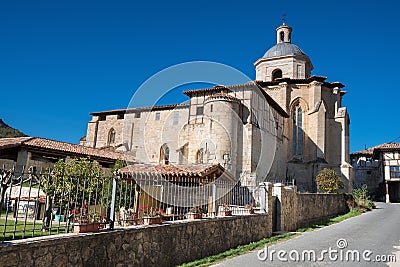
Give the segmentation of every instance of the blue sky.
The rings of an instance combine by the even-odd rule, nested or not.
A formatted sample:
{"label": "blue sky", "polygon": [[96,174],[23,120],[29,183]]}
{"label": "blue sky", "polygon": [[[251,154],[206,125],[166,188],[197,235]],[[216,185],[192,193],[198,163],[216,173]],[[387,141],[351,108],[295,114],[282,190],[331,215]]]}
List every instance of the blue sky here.
{"label": "blue sky", "polygon": [[259,1],[47,1],[15,1],[0,1],[0,89],[1,95],[0,116],[5,122],[29,135],[76,143],[85,135],[90,112],[127,107],[134,92],[144,81],[159,71],[176,64],[198,60],[219,62],[234,67],[254,79],[253,63],[275,44],[275,28],[281,24],[282,13],[287,13],[287,23],[294,28],[292,40],[311,58],[314,66],[313,74],[327,76],[329,81],[339,81],[345,84],[348,93],[344,98],[344,103],[348,108],[351,118],[351,151],[393,140],[400,136],[398,109],[400,90],[397,85],[400,57],[398,52],[400,19],[398,15],[399,5],[398,1],[285,1],[281,0]]}

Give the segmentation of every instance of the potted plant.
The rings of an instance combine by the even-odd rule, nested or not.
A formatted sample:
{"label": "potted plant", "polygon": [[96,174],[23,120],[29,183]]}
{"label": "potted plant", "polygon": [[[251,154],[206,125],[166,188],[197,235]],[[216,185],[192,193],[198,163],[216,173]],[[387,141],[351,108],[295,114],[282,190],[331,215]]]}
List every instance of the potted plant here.
{"label": "potted plant", "polygon": [[192,207],[187,214],[187,218],[192,220],[195,219],[201,219],[202,217],[202,209],[198,206],[194,206],[196,207]]}
{"label": "potted plant", "polygon": [[245,214],[254,214],[254,205],[250,204],[246,204],[245,207]]}
{"label": "potted plant", "polygon": [[143,223],[146,225],[156,224],[160,224],[162,223],[161,210],[153,207],[148,208],[150,209],[144,210],[143,211]]}
{"label": "potted plant", "polygon": [[78,224],[74,224],[74,233],[96,232],[102,228],[100,217],[99,214],[95,213],[91,213],[89,214],[85,214],[81,215],[77,214],[78,222]]}
{"label": "potted plant", "polygon": [[220,214],[222,216],[232,216],[232,211],[230,206],[228,205],[230,204],[224,204],[219,207],[221,207]]}

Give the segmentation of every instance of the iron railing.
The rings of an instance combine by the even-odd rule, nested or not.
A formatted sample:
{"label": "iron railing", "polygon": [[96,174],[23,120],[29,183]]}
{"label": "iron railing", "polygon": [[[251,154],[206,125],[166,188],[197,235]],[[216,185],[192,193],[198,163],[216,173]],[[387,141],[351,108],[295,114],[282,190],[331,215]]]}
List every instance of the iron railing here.
{"label": "iron railing", "polygon": [[3,167],[0,171],[1,199],[0,228],[0,238],[2,242],[8,240],[64,233],[92,231],[99,229],[105,229],[112,230],[116,228],[146,223],[149,218],[159,218],[163,221],[171,221],[191,218],[193,213],[202,218],[221,216],[228,210],[234,215],[241,215],[248,214],[257,209],[257,203],[252,192],[235,181],[219,179],[208,180],[201,177],[173,176],[127,173],[121,174],[102,171],[95,173],[53,173],[51,169],[42,169],[37,171],[34,167],[24,168],[18,172],[15,168],[7,170]]}

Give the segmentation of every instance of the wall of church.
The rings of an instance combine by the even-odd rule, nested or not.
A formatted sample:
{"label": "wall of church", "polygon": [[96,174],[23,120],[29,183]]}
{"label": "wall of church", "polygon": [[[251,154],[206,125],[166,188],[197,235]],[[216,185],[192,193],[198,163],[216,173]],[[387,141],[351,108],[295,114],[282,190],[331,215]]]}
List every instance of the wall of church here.
{"label": "wall of church", "polygon": [[[132,138],[133,145],[132,150],[136,151],[136,156],[139,161],[146,163],[152,163],[157,164],[163,161],[160,157],[162,153],[166,153],[170,163],[179,163],[179,148],[185,145],[183,143],[179,143],[180,136],[185,134],[182,127],[187,124],[188,116],[188,108],[177,108],[179,109],[167,110],[160,110],[144,112],[143,119],[134,132],[134,136]],[[160,152],[163,146],[164,152]]]}
{"label": "wall of church", "polygon": [[[292,84],[282,83],[278,85],[265,88],[268,94],[285,109],[291,115],[286,124],[288,136],[288,142],[286,146],[285,145],[287,158],[283,161],[289,163],[285,167],[286,173],[283,177],[288,180],[295,178],[301,191],[312,191],[316,189],[314,180],[319,171],[325,167],[334,169],[339,174],[341,174],[342,154],[344,150],[348,149],[348,144],[343,145],[344,140],[342,134],[342,130],[349,132],[345,127],[346,119],[347,114],[342,114],[340,118],[336,117],[337,113],[337,108],[340,108],[341,100],[340,92],[322,85],[322,83],[314,81],[309,84]],[[296,105],[300,105],[302,112],[302,127],[303,135],[301,155],[293,155],[293,119],[294,109]],[[346,186],[349,184],[349,177],[343,177]]]}
{"label": "wall of church", "polygon": [[[188,108],[179,108],[171,110],[147,110],[141,111],[138,116],[134,113],[127,113],[122,116],[114,115],[108,115],[101,118],[101,116],[93,116],[92,120],[88,123],[88,131],[85,145],[100,148],[110,146],[114,146],[117,150],[128,151],[135,156],[138,162],[149,163],[158,163],[160,160],[160,149],[163,144],[167,144],[170,153],[169,158],[170,162],[178,163],[179,153],[176,149],[179,147],[177,135],[183,134],[181,130],[188,120]],[[109,135],[112,128],[115,132],[115,142],[109,143]]]}
{"label": "wall of church", "polygon": [[[88,123],[88,127],[85,145],[99,148],[115,144],[122,143],[122,131],[124,124],[124,117],[116,114],[111,115],[103,116],[93,116],[91,121]],[[115,141],[110,145],[109,139],[110,129],[114,129],[116,133],[115,136]]]}
{"label": "wall of church", "polygon": [[252,174],[256,178],[252,180],[254,186],[267,180],[279,180],[284,179],[286,164],[286,153],[287,137],[285,129],[285,120],[275,109],[271,108],[263,96],[257,92],[253,92],[251,104],[251,108],[253,116],[251,119],[250,138],[251,142],[251,169],[245,170]]}

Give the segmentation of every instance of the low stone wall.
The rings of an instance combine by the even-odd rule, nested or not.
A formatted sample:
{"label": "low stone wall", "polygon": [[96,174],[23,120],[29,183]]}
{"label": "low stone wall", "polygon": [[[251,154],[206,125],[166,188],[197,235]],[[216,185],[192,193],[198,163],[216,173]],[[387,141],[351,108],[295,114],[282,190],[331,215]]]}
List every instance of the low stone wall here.
{"label": "low stone wall", "polygon": [[255,214],[255,215],[224,217],[191,221],[181,221],[153,226],[138,226],[125,228],[120,230],[108,231],[91,234],[73,234],[52,236],[7,242],[0,245],[0,266],[172,266],[219,253],[238,246],[259,240],[272,235],[272,228],[269,214]]}
{"label": "low stone wall", "polygon": [[348,208],[343,194],[308,194],[303,193],[297,195],[297,228],[309,226],[313,224],[318,223],[348,212]]}
{"label": "low stone wall", "polygon": [[343,194],[330,194],[308,193],[298,193],[296,187],[290,186],[286,187],[280,184],[276,184],[273,188],[273,195],[277,197],[278,201],[277,208],[278,212],[277,217],[277,223],[278,225],[277,230],[286,231],[293,231],[303,227],[309,226],[313,224],[321,222],[338,215],[346,213],[348,210],[345,199]]}

